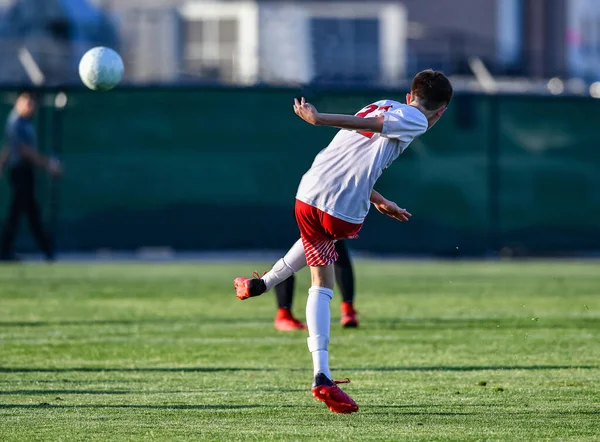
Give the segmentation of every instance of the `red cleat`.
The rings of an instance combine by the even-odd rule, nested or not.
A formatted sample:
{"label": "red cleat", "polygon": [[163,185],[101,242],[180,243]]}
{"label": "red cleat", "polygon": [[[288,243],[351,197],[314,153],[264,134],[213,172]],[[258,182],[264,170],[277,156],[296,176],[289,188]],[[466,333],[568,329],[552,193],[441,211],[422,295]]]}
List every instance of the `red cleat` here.
{"label": "red cleat", "polygon": [[324,375],[320,373],[315,376],[315,382],[317,385],[312,387],[312,395],[318,400],[325,403],[330,410],[335,413],[349,414],[358,411],[358,406],[354,400],[337,386],[337,384],[346,383],[350,383],[349,379],[338,381],[331,381]]}
{"label": "red cleat", "polygon": [[251,278],[239,277],[234,280],[234,284],[236,291],[236,297],[241,300],[251,297],[259,296],[266,292],[266,286],[263,280],[259,278]]}
{"label": "red cleat", "polygon": [[291,309],[279,308],[274,322],[274,326],[276,330],[281,331],[290,331],[305,330],[306,326],[300,321],[295,318],[292,314]]}
{"label": "red cleat", "polygon": [[355,328],[359,326],[359,322],[357,318],[357,313],[353,306],[353,303],[349,302],[343,302],[341,305],[341,314],[342,314],[340,322],[343,327],[348,328]]}

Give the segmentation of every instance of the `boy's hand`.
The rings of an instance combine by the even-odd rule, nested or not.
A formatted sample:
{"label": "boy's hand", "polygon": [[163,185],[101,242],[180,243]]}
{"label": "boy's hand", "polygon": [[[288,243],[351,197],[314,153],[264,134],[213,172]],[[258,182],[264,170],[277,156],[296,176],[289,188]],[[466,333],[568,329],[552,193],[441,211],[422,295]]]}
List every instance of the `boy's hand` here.
{"label": "boy's hand", "polygon": [[314,106],[306,102],[303,96],[300,101],[296,97],[294,100],[294,112],[301,118],[307,122],[313,125],[318,125],[319,113]]}
{"label": "boy's hand", "polygon": [[384,200],[374,205],[379,212],[385,215],[389,216],[398,220],[402,222],[407,222],[412,215],[404,209],[400,208],[397,204],[391,201],[383,199]]}

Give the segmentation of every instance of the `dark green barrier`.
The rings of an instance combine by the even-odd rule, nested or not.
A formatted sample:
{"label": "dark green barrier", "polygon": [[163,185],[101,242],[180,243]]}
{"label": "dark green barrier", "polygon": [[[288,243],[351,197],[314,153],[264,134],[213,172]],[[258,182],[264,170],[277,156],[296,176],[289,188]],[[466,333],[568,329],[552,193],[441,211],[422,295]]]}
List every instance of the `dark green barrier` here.
{"label": "dark green barrier", "polygon": [[[181,249],[285,248],[298,237],[292,210],[296,186],[317,152],[326,146],[336,130],[309,126],[293,115],[292,100],[297,91],[276,89],[206,89],[115,90],[109,93],[71,92],[63,123],[62,146],[66,172],[61,185],[58,240],[62,250],[129,249],[144,246],[169,246]],[[354,248],[376,252],[462,254],[478,254],[508,246],[546,253],[600,249],[600,185],[597,172],[600,168],[600,137],[594,129],[597,101],[565,98],[497,97],[462,96],[458,97],[436,128],[416,141],[382,177],[375,188],[408,209],[415,215],[409,224],[401,224],[372,211]],[[332,92],[315,94],[312,101],[323,110],[352,114],[368,103],[394,94]]]}
{"label": "dark green barrier", "polygon": [[499,103],[499,134],[501,151],[499,169],[500,238],[504,244],[512,244],[540,252],[600,249],[600,133],[597,128],[600,102],[593,99],[580,99],[572,98],[556,99],[528,98],[502,98]]}

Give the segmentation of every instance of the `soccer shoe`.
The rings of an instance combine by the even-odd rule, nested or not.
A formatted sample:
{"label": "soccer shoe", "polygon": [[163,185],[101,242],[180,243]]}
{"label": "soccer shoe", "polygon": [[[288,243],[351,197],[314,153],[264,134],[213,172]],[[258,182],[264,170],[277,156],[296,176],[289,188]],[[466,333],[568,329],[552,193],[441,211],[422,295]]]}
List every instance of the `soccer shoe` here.
{"label": "soccer shoe", "polygon": [[359,322],[357,318],[357,313],[353,306],[353,303],[344,301],[341,305],[341,318],[340,322],[343,327],[348,328],[355,328],[359,326]]}
{"label": "soccer shoe", "polygon": [[239,277],[234,280],[234,284],[236,291],[236,297],[241,300],[251,297],[259,296],[266,292],[266,287],[265,283],[262,279],[258,277],[258,274],[254,273],[254,278],[249,278]]}
{"label": "soccer shoe", "polygon": [[322,373],[318,373],[314,379],[312,390],[312,395],[318,400],[325,403],[330,410],[335,413],[349,414],[358,411],[358,406],[354,400],[337,386],[337,384],[345,383],[349,383],[350,379],[346,379],[339,381],[333,381],[329,379]]}
{"label": "soccer shoe", "polygon": [[295,318],[292,314],[290,309],[279,308],[274,322],[274,326],[276,330],[281,331],[290,331],[305,330],[306,326],[300,321]]}

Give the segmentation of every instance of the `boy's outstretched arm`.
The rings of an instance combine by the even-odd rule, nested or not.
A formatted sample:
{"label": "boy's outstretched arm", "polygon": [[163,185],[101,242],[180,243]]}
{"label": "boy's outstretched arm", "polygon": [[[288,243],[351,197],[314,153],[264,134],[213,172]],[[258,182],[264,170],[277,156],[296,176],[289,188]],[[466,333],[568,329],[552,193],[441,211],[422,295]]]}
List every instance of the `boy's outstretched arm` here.
{"label": "boy's outstretched arm", "polygon": [[303,97],[299,102],[298,98],[294,100],[294,110],[297,115],[308,123],[319,126],[330,126],[350,130],[365,131],[377,133],[381,133],[383,129],[384,116],[379,116],[371,118],[364,118],[351,115],[319,113],[314,106],[306,102]]}

